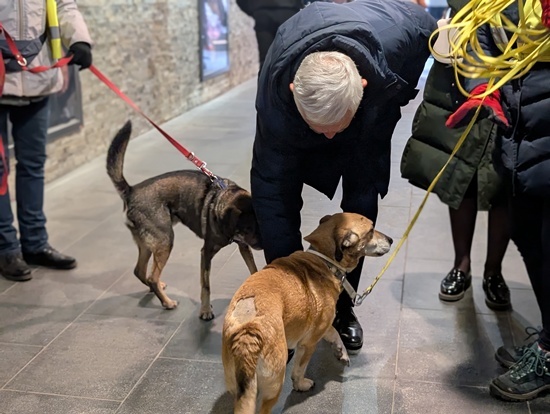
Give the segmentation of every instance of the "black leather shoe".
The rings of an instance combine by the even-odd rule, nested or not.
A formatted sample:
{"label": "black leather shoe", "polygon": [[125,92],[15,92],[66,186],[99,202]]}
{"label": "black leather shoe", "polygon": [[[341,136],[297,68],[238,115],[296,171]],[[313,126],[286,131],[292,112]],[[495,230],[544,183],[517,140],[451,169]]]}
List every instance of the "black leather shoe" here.
{"label": "black leather shoe", "polygon": [[359,352],[363,345],[363,331],[361,326],[351,307],[349,310],[339,311],[337,313],[333,325],[338,332],[343,343],[349,353],[354,354]]}
{"label": "black leather shoe", "polygon": [[486,296],[485,302],[488,307],[493,310],[507,310],[511,309],[510,292],[501,274],[485,276],[484,277],[482,286]]}
{"label": "black leather shoe", "polygon": [[20,282],[27,281],[32,279],[31,273],[31,269],[23,259],[22,254],[19,252],[15,253],[0,255],[0,272],[6,279]]}
{"label": "black leather shoe", "polygon": [[471,285],[471,272],[466,273],[454,267],[441,282],[439,298],[444,301],[457,301],[463,298],[465,292]]}
{"label": "black leather shoe", "polygon": [[76,262],[75,258],[62,254],[53,248],[49,246],[40,251],[32,253],[23,253],[23,257],[28,264],[38,266],[51,268],[56,269],[71,269],[76,267]]}

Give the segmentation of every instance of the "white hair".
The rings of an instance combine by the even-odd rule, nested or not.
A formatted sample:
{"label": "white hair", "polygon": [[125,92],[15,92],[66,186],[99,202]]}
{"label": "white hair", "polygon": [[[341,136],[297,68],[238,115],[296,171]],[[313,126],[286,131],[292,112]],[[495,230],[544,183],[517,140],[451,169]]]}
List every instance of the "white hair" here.
{"label": "white hair", "polygon": [[336,125],[349,114],[355,114],[362,98],[363,88],[361,77],[355,64],[351,58],[341,52],[315,52],[305,57],[300,65],[293,80],[294,88],[293,93],[295,102],[299,111],[308,123],[325,126]]}

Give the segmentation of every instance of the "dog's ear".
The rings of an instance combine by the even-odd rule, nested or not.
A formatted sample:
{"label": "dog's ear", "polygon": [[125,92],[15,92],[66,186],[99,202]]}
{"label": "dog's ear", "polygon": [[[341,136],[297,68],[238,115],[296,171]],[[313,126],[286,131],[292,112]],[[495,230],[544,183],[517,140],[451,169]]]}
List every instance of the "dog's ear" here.
{"label": "dog's ear", "polygon": [[321,224],[327,221],[328,220],[333,216],[331,215],[326,215],[320,219],[319,224]]}
{"label": "dog's ear", "polygon": [[[334,256],[336,261],[339,262],[343,259],[343,251],[344,249],[352,247],[357,244],[360,238],[354,231],[348,230],[339,243],[336,243]],[[336,239],[338,241],[338,235]]]}
{"label": "dog's ear", "polygon": [[349,230],[346,234],[342,240],[341,245],[342,243],[342,247],[347,248],[354,246],[360,239],[359,235],[354,232],[350,230]]}

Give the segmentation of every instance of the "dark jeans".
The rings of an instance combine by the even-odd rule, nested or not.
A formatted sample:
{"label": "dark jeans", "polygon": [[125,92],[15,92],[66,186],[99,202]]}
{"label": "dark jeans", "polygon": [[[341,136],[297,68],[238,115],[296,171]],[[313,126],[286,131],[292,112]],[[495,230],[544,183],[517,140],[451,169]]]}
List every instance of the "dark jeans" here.
{"label": "dark jeans", "polygon": [[253,17],[255,21],[255,27],[254,27],[258,44],[260,68],[261,69],[269,48],[275,37],[279,26],[299,11],[299,9],[287,8],[282,8],[272,9],[266,8],[255,11]]}
{"label": "dark jeans", "polygon": [[[17,232],[14,226],[14,218],[11,206],[9,192],[0,197],[0,254],[15,252],[22,250],[26,252],[36,252],[47,246],[48,238],[45,226],[46,220],[43,210],[44,194],[44,167],[46,159],[46,143],[49,115],[48,97],[38,102],[23,106],[16,106],[0,105],[0,132],[6,152],[6,159],[9,163],[7,132],[8,126],[8,116],[13,126],[12,131],[16,161],[15,180],[17,214],[20,236],[20,242],[17,237]],[[9,165],[0,165],[0,169],[3,173],[5,169],[9,170]]]}
{"label": "dark jeans", "polygon": [[550,199],[520,195],[511,198],[511,236],[523,258],[537,301],[542,317],[542,331],[539,342],[544,349],[550,350],[550,229]]}

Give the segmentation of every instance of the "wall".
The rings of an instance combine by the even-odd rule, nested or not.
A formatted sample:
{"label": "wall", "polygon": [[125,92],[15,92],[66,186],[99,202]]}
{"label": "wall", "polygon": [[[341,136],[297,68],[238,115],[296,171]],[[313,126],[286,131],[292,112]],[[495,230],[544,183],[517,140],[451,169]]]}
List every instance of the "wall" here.
{"label": "wall", "polygon": [[[199,24],[198,0],[78,0],[78,6],[85,18],[95,44],[93,50],[94,65],[104,73],[146,113],[157,123],[161,123],[217,96],[257,74],[258,67],[257,50],[252,19],[241,12],[234,0],[230,0],[229,23],[230,72],[200,83]],[[127,105],[88,71],[80,71],[84,117],[84,125],[80,132],[57,139],[48,145],[48,158],[45,177],[49,181],[62,175],[90,160],[105,153],[111,138],[131,115],[134,121],[138,117]],[[134,137],[151,128],[146,121],[134,122]]]}

